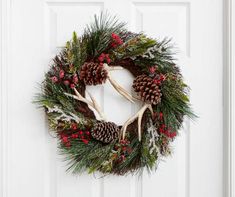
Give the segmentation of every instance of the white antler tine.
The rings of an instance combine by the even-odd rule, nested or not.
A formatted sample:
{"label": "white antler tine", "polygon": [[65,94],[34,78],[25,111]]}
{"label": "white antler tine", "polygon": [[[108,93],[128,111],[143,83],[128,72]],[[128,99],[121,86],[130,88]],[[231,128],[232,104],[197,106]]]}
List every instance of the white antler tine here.
{"label": "white antler tine", "polygon": [[133,103],[134,103],[134,99],[130,93],[129,93],[114,80],[111,76],[109,72],[109,71],[114,70],[115,70],[114,67],[107,66],[109,65],[105,63],[103,65],[106,70],[108,73],[108,79],[111,84],[115,89],[116,90],[124,97]]}
{"label": "white antler tine", "polygon": [[78,89],[74,88],[73,89],[75,93],[75,95],[70,94],[68,93],[64,93],[64,94],[73,98],[77,100],[85,103],[90,106],[97,111],[97,112],[102,120],[105,120],[105,118],[104,114],[98,104],[95,100],[93,96],[89,93],[88,94],[91,99],[91,101],[90,101],[82,96],[77,90]]}
{"label": "white antler tine", "polygon": [[[119,66],[111,66],[113,67],[109,66],[108,69],[108,71],[123,70],[123,67]],[[106,68],[107,70],[107,67]]]}
{"label": "white antler tine", "polygon": [[140,110],[133,116],[126,121],[123,126],[121,130],[122,134],[122,139],[126,138],[125,137],[126,130],[128,126],[129,125],[137,119],[138,127],[138,137],[140,142],[141,140],[141,124],[144,113],[147,110],[145,109],[149,109],[151,113],[152,114],[153,114],[153,110],[151,104],[144,104]]}
{"label": "white antler tine", "polygon": [[101,107],[100,107],[95,99],[90,93],[90,92],[87,91],[87,93],[89,96],[92,102],[94,107],[99,114],[101,118],[102,117],[103,120],[106,120],[106,118],[103,112],[102,111]]}
{"label": "white antler tine", "polygon": [[134,103],[133,97],[124,89],[113,79],[111,79],[113,78],[109,76],[108,80],[109,80],[113,87],[123,96],[133,103]]}

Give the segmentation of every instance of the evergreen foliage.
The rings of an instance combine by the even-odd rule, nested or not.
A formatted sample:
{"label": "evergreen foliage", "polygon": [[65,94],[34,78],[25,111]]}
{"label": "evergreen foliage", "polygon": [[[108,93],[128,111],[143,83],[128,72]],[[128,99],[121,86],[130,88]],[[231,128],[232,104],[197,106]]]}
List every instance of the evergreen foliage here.
{"label": "evergreen foliage", "polygon": [[[142,33],[138,34],[130,32],[125,29],[125,23],[121,23],[114,17],[109,16],[107,13],[102,13],[99,17],[95,16],[94,22],[87,26],[84,31],[84,34],[79,38],[74,31],[72,39],[67,42],[61,53],[55,56],[49,70],[45,75],[45,79],[42,85],[42,93],[38,94],[35,101],[38,105],[46,110],[51,129],[55,131],[58,139],[58,147],[62,155],[64,155],[68,165],[68,169],[74,173],[80,173],[88,170],[89,174],[95,171],[100,171],[106,174],[116,174],[121,175],[130,173],[141,172],[145,166],[150,171],[155,170],[157,165],[160,160],[171,153],[170,143],[178,133],[178,130],[181,128],[184,116],[194,118],[195,116],[191,109],[189,101],[189,88],[184,82],[179,67],[175,65],[174,52],[170,39],[166,39],[159,41],[148,37]],[[116,140],[109,144],[105,144],[92,138],[90,134],[93,126],[97,121],[93,114],[84,103],[78,101],[64,93],[72,94],[75,86],[82,95],[85,89],[85,85],[79,78],[79,73],[82,66],[85,62],[97,62],[101,54],[109,54],[111,61],[110,65],[117,62],[122,62],[131,67],[134,73],[143,73],[152,77],[152,75],[157,76],[163,75],[165,78],[161,83],[161,102],[153,107],[155,117],[152,117],[149,112],[145,112],[146,124],[142,129],[142,134],[143,138],[139,142],[136,130],[128,133],[125,140]],[[122,42],[118,45],[111,45],[113,41],[112,35],[117,35]],[[149,132],[149,123],[154,128],[155,138]],[[150,141],[153,140],[155,149],[152,153],[149,148],[151,148]],[[149,70],[157,68],[155,72]]]}

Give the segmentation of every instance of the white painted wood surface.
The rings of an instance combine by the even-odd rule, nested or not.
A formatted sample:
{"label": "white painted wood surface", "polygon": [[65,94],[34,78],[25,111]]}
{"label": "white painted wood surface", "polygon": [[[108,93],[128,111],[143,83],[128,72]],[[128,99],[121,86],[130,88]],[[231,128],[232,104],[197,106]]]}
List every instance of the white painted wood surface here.
{"label": "white painted wood surface", "polygon": [[[172,0],[117,0],[20,0],[1,0],[1,12],[1,74],[1,155],[0,196],[5,197],[34,197],[111,197],[156,197],[223,197],[223,111],[222,107],[223,89],[223,61],[222,0],[186,0],[182,1]],[[100,178],[101,174],[74,176],[65,172],[66,167],[56,152],[56,141],[49,135],[43,111],[37,110],[31,101],[36,90],[36,82],[41,81],[51,58],[59,51],[58,47],[63,45],[66,40],[70,39],[74,30],[81,34],[85,24],[91,21],[94,14],[106,9],[128,23],[128,27],[134,31],[142,31],[155,38],[172,37],[178,48],[178,60],[186,80],[191,88],[191,99],[194,110],[200,117],[194,124],[186,120],[184,130],[181,131],[181,135],[174,143],[174,154],[159,165],[158,171],[150,176],[146,174],[140,177],[133,176]],[[108,83],[104,87],[90,88],[90,92],[98,99],[109,119],[118,123],[123,123],[138,107],[129,103],[118,95]],[[125,70],[112,73],[113,77],[123,85],[126,89],[131,90],[132,76]]]}

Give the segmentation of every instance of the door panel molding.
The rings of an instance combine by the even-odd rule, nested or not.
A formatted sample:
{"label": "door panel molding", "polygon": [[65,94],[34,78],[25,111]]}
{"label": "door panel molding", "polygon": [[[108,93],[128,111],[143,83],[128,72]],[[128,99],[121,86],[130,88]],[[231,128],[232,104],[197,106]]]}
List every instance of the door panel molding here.
{"label": "door panel molding", "polygon": [[235,197],[235,132],[235,127],[234,123],[235,119],[235,61],[234,63],[235,54],[235,4],[233,0],[225,0],[224,3],[224,196],[229,197]]}
{"label": "door panel molding", "polygon": [[0,3],[0,196],[5,197],[7,196],[8,188],[8,151],[9,153],[8,146],[8,136],[10,135],[8,131],[8,120],[7,116],[8,110],[8,69],[10,58],[9,59],[10,49],[11,24],[11,0],[1,0]]}

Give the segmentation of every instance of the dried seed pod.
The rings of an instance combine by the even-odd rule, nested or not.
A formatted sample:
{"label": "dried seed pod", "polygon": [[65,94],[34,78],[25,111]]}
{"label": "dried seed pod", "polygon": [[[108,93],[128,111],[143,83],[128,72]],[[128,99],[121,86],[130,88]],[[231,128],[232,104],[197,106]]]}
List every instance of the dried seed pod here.
{"label": "dried seed pod", "polygon": [[148,76],[148,75],[143,74],[138,76],[137,76],[133,82],[133,86],[134,90],[141,99],[142,100],[145,102],[155,105],[161,102],[161,97],[162,95],[159,86],[158,82],[154,79]]}
{"label": "dried seed pod", "polygon": [[104,143],[109,143],[113,141],[119,137],[119,134],[120,130],[116,124],[112,122],[108,122],[100,121],[95,124],[91,131],[91,134],[93,138]]}
{"label": "dried seed pod", "polygon": [[85,84],[86,85],[96,85],[100,84],[105,83],[106,80],[108,76],[108,72],[105,69],[102,63],[86,62],[82,65],[79,76],[80,80],[82,80]]}

